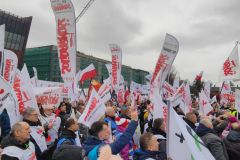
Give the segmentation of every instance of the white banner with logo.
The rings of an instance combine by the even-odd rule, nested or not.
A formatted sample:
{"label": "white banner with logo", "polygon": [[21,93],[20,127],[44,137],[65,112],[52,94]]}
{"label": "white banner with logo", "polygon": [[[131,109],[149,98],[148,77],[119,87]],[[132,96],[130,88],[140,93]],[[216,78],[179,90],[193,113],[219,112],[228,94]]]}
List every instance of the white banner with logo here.
{"label": "white banner with logo", "polygon": [[33,86],[33,87],[37,87],[38,78],[37,73],[37,71],[35,67],[33,67],[34,75],[35,76],[31,78],[31,82]]}
{"label": "white banner with logo", "polygon": [[98,93],[100,97],[103,102],[104,103],[108,101],[110,98],[111,100],[111,97],[110,88],[107,83],[104,83],[100,88],[98,92]]}
{"label": "white banner with logo", "polygon": [[124,86],[124,79],[122,75],[121,74],[120,84],[119,85],[118,98],[118,102],[120,103],[124,103],[124,97],[125,93]]}
{"label": "white banner with logo", "polygon": [[236,89],[235,92],[235,107],[239,112],[240,110],[240,90]]}
{"label": "white banner with logo", "polygon": [[9,96],[9,95],[11,91],[12,87],[1,75],[0,77],[0,114],[1,114],[4,108],[3,105],[6,101],[8,96]]}
{"label": "white banner with logo", "polygon": [[211,87],[210,82],[211,81],[207,81],[204,86],[204,91],[208,99],[208,103],[209,102],[211,101],[210,94],[210,87],[211,89],[210,85]]}
{"label": "white banner with logo", "polygon": [[58,50],[59,64],[61,71],[61,75],[63,80],[67,86],[72,87],[72,84],[74,80],[76,73],[76,50],[77,52],[76,43],[77,45],[76,38],[76,28],[75,13],[73,5],[71,1],[72,0],[50,0],[51,2],[52,9],[54,13],[56,22],[56,34]]}
{"label": "white banner with logo", "polygon": [[122,51],[120,47],[121,46],[119,46],[115,44],[109,44],[110,50],[111,50],[112,60],[112,73],[111,77],[113,90],[115,90],[115,93],[118,94],[120,83],[121,76],[122,60]]}
{"label": "white banner with logo", "polygon": [[34,108],[37,112],[38,114],[39,112],[39,111],[35,97],[31,83],[31,82],[28,71],[27,70],[26,64],[25,63],[20,74],[17,73],[15,76],[15,80],[13,88],[10,93],[8,98],[7,99],[5,105],[4,103],[4,108],[6,108],[10,118],[11,127],[12,126],[17,122],[21,121],[23,119],[22,114],[24,110],[30,107]]}
{"label": "white banner with logo", "polygon": [[96,91],[95,90],[93,87],[92,92],[90,98],[84,111],[80,117],[78,121],[78,122],[83,124],[89,127],[95,122],[99,120],[105,113],[106,109],[106,107]]}
{"label": "white banner with logo", "polygon": [[204,115],[206,115],[213,109],[209,102],[208,98],[206,96],[205,91],[204,93],[203,89],[199,95],[200,100],[199,105],[199,112],[203,114]]}
{"label": "white banner with logo", "polygon": [[164,95],[164,99],[169,100],[170,100],[171,97],[173,97],[176,91],[176,90],[173,86],[168,83],[169,82],[164,81],[163,86],[162,84],[162,88]]}
{"label": "white banner with logo", "polygon": [[35,96],[36,99],[38,103],[41,103],[43,107],[50,106],[52,106],[54,108],[59,106],[61,101],[62,101],[62,97],[61,99],[62,93],[62,87],[36,87],[34,88],[33,88]]}
{"label": "white banner with logo", "polygon": [[14,82],[15,73],[17,68],[18,60],[18,59],[15,53],[9,50],[4,49],[6,50],[4,50],[3,59],[3,67],[2,72],[3,70],[3,76],[5,80],[13,86]]}

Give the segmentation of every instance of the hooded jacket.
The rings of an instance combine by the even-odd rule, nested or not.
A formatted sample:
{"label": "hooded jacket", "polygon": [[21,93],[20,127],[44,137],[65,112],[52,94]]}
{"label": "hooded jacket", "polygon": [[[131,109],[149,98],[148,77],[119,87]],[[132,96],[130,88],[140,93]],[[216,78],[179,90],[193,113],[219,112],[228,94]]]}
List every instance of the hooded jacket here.
{"label": "hooded jacket", "polygon": [[115,122],[115,117],[111,117],[107,115],[103,118],[103,121],[108,123],[110,120],[111,124],[112,134],[114,136],[117,130],[117,126]]}
{"label": "hooded jacket", "polygon": [[60,146],[54,151],[53,155],[52,160],[83,160],[83,158],[85,154],[85,152],[81,147],[74,145],[73,141],[75,140],[76,136],[76,135],[73,131],[69,130],[68,130],[64,128],[62,131],[62,135],[59,138],[60,141],[63,138],[69,139],[62,142]]}
{"label": "hooded jacket", "polygon": [[167,160],[166,145],[166,133],[160,129],[156,128],[154,128],[154,127],[150,129],[149,132],[153,133],[159,143],[159,155],[158,155],[161,159],[166,160]]}
{"label": "hooded jacket", "polygon": [[222,139],[227,149],[231,149],[234,150],[240,154],[240,132],[234,130],[230,130],[228,135]]}
{"label": "hooded jacket", "polygon": [[[129,142],[132,138],[135,131],[138,125],[138,124],[135,120],[131,121],[129,125],[125,131],[123,133],[119,139],[108,145],[111,147],[112,153],[113,154],[115,155],[119,153]],[[82,147],[86,152],[86,156],[88,156],[89,152],[94,149],[94,148],[98,146],[97,151],[97,158],[99,154],[99,148],[100,150],[101,146],[106,144],[105,142],[101,140],[97,137],[93,136],[88,136],[88,137],[82,145],[84,147]],[[90,160],[92,160],[91,158]]]}
{"label": "hooded jacket", "polygon": [[141,149],[137,149],[134,153],[133,156],[133,160],[163,160],[161,159],[157,156],[159,153],[159,151],[153,151],[143,150],[140,148]]}
{"label": "hooded jacket", "polygon": [[12,136],[12,134],[8,134],[2,141],[1,143],[1,147],[3,150],[2,155],[2,159],[13,160],[24,160],[30,158],[32,158],[32,160],[36,160],[35,149],[34,144],[29,140],[28,140],[24,143],[23,143],[17,139]]}
{"label": "hooded jacket", "polygon": [[196,133],[200,138],[201,138],[205,145],[212,154],[215,159],[218,160],[229,160],[228,156],[227,151],[223,142],[220,138],[213,133],[215,131],[212,129],[208,128],[204,125],[201,122],[197,128]]}

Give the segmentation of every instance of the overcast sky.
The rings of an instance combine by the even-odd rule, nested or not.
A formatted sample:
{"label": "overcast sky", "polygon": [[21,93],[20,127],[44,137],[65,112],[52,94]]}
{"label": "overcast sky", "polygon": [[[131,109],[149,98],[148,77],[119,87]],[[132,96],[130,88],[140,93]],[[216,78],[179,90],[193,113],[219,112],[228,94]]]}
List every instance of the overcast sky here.
{"label": "overcast sky", "polygon": [[[181,79],[188,79],[192,82],[196,75],[204,69],[203,80],[206,81],[210,80],[214,85],[218,80],[218,74],[222,65],[229,55],[233,48],[235,43],[240,37],[240,0],[198,0],[200,1],[187,0],[95,0],[91,6],[77,24],[77,50],[103,59],[111,60],[110,51],[108,44],[115,43],[122,47],[123,55],[123,64],[133,68],[145,70],[151,72],[153,71],[160,53],[166,33],[173,35],[179,42],[179,51],[173,65],[178,69]],[[50,0],[0,0],[1,9],[23,17],[33,16],[33,19],[27,44],[27,47],[33,47],[45,45],[56,45],[56,25],[54,15],[51,7]],[[72,0],[75,10],[76,17],[80,13],[89,0]],[[221,82],[216,85],[221,87]]]}

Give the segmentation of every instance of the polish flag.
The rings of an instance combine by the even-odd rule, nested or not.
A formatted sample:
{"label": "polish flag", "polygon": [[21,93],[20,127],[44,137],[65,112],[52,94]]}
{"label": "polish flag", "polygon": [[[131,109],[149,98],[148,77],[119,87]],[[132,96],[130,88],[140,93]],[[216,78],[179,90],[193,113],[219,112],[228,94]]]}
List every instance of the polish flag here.
{"label": "polish flag", "polygon": [[201,72],[196,78],[196,80],[202,81],[201,80],[203,74],[203,71],[201,71]]}
{"label": "polish flag", "polygon": [[93,64],[90,64],[88,67],[81,71],[80,80],[80,84],[84,85],[82,82],[98,75],[97,71],[94,66]]}
{"label": "polish flag", "polygon": [[126,91],[124,97],[125,101],[129,101],[127,99],[128,96],[130,96],[129,90],[127,86],[126,88]]}

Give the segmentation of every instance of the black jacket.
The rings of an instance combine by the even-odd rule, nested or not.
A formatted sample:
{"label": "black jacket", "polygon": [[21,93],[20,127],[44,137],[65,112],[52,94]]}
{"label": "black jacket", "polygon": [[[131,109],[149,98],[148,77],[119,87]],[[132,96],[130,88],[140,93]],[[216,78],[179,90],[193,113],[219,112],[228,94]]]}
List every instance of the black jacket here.
{"label": "black jacket", "polygon": [[[38,145],[32,136],[30,136],[30,141],[34,144],[35,148],[35,152],[37,159],[37,160],[41,160],[41,153],[42,153],[39,146]],[[41,125],[40,121],[36,122],[29,121],[29,120],[24,119],[22,120],[30,125],[28,126],[41,126]],[[45,133],[42,134],[45,136],[46,139],[48,136],[47,132],[48,130],[48,126],[46,125],[45,127],[44,125]]]}
{"label": "black jacket", "polygon": [[70,114],[71,110],[71,104],[68,102],[69,103],[65,103],[66,107],[66,113],[69,114]]}
{"label": "black jacket", "polygon": [[226,147],[226,149],[230,149],[234,150],[240,154],[240,132],[234,130],[230,130],[228,135],[222,139]]}
{"label": "black jacket", "polygon": [[131,120],[131,117],[126,116],[128,115],[122,114],[121,114],[120,118],[125,118]]}
{"label": "black jacket", "polygon": [[160,129],[156,128],[155,129],[154,127],[150,129],[149,132],[153,133],[159,143],[159,152],[160,152],[158,156],[162,159],[165,160],[167,160],[166,145],[166,133]]}
{"label": "black jacket", "polygon": [[196,128],[196,127],[194,123],[183,117],[183,119],[195,132]]}
{"label": "black jacket", "polygon": [[63,123],[64,116],[68,114],[65,112],[60,112],[58,115],[59,118],[60,116],[61,120],[61,126],[64,126],[65,120]]}
{"label": "black jacket", "polygon": [[[12,136],[11,132],[10,134],[9,134],[2,140],[1,144],[1,148],[3,149],[9,146],[15,146],[24,150],[28,149],[28,145],[30,141],[29,140],[25,143],[23,143]],[[14,157],[10,157],[9,155],[2,155],[2,160],[18,160],[18,158]]]}
{"label": "black jacket", "polygon": [[212,122],[214,128],[215,134],[216,132],[218,136],[220,136],[225,128],[227,127],[229,122],[229,118],[225,118],[224,116],[224,121],[220,123],[219,123],[217,119],[216,119],[213,121]]}
{"label": "black jacket", "polygon": [[133,155],[133,160],[164,160],[162,159],[157,156],[159,153],[159,151],[152,151],[142,150],[141,148],[136,150],[135,151]]}
{"label": "black jacket", "polygon": [[[85,157],[85,152],[81,147],[74,145],[72,141],[70,140],[66,140],[54,151],[53,155],[52,160],[83,160],[84,155]],[[64,128],[62,131],[62,135],[59,138],[60,141],[62,138],[71,139],[75,140],[76,136],[76,135],[73,131],[69,130],[68,130]]]}

